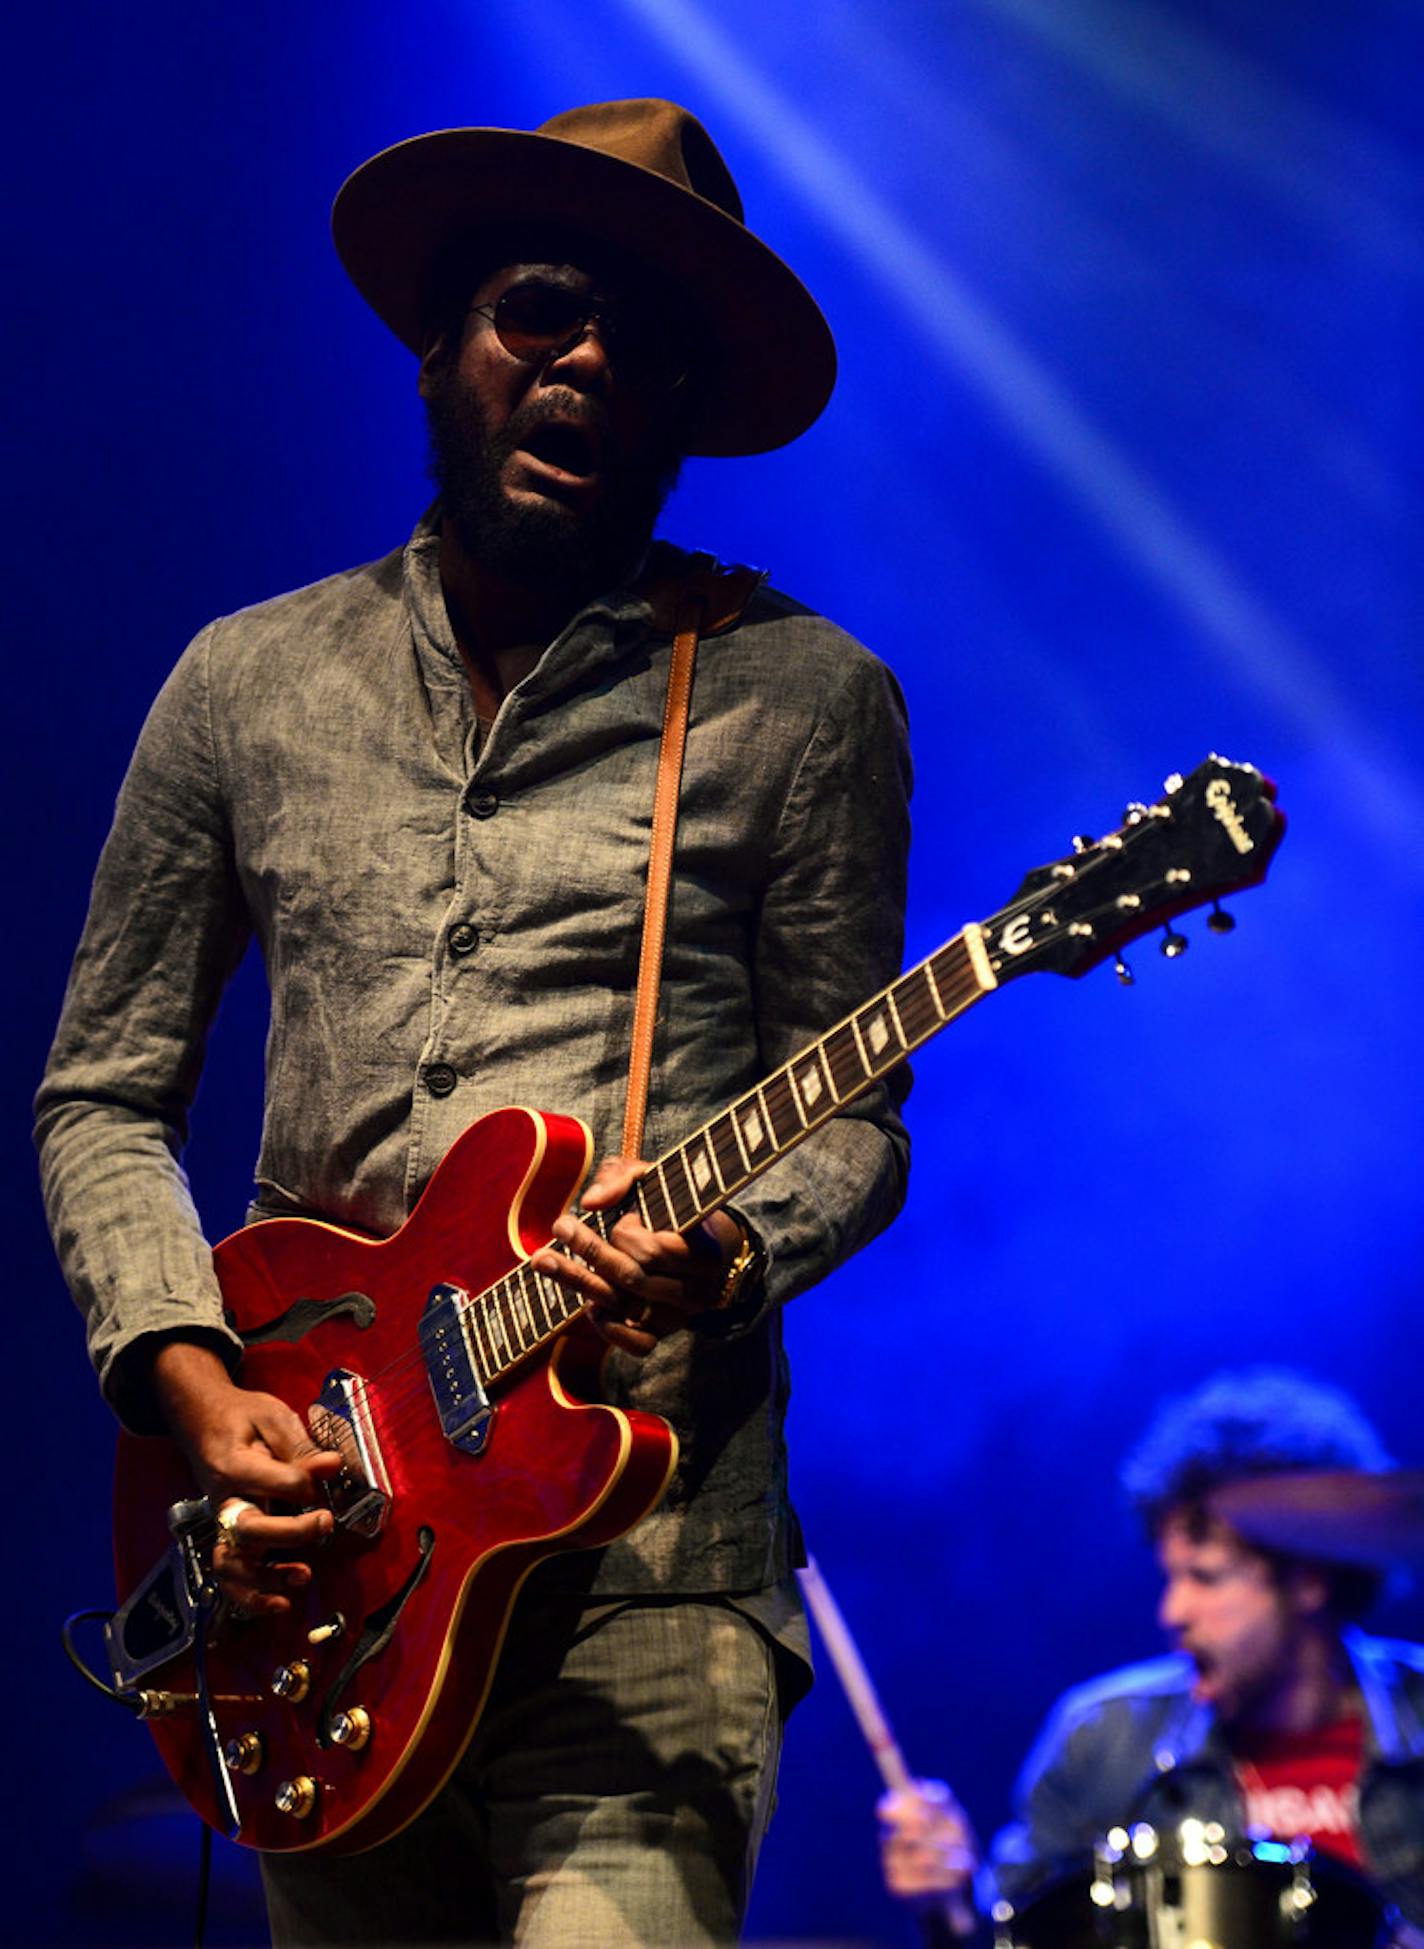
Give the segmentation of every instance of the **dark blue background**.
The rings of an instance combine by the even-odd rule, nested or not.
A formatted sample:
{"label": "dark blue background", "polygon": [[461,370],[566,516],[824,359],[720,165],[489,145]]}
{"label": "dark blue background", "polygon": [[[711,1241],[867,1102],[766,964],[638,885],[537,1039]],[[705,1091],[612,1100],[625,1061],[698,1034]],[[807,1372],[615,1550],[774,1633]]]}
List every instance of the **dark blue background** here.
{"label": "dark blue background", "polygon": [[[9,356],[16,465],[7,489],[11,1033],[7,1708],[20,1820],[6,1898],[21,1941],[182,1941],[196,1847],[188,1824],[135,1792],[154,1776],[148,1738],[79,1686],[57,1651],[58,1616],[108,1595],[106,1483],[111,1436],[41,1229],[23,1126],[116,787],[146,704],[185,641],[208,617],[389,549],[427,494],[411,361],[348,289],[325,235],[330,194],[352,165],[399,136],[454,123],[534,124],[572,102],[651,92],[686,100],[711,124],[741,183],[752,222],[806,276],[838,331],[842,386],[824,423],[784,455],[690,465],[667,532],[761,564],[885,655],[910,695],[919,776],[911,942],[917,954],[1008,899],[1023,874],[1214,748],[1274,773],[1293,827],[1267,888],[1238,902],[1239,930],[1169,966],[1141,946],[1136,987],[1034,979],[990,1000],[919,1060],[912,1201],[894,1233],[794,1310],[794,1483],[811,1542],[862,1640],[913,1766],[949,1773],[983,1829],[1002,1819],[1012,1773],[1050,1696],[1066,1682],[1153,1646],[1151,1565],[1113,1500],[1113,1466],[1160,1393],[1230,1361],[1286,1358],[1353,1388],[1405,1460],[1424,1461],[1418,1426],[1421,846],[1419,343],[1424,187],[1417,100],[1424,20],[1409,0],[823,0],[815,7],[676,0],[97,6],[36,9],[10,35]],[[869,1761],[829,1677],[795,1719],[752,1921],[762,1939],[903,1940],[874,1869]],[[249,967],[223,1012],[189,1161],[214,1236],[239,1221],[256,1134],[261,987]],[[257,1934],[246,1861],[220,1862],[222,1928],[233,1941]],[[1399,1598],[1386,1622],[1424,1630],[1419,1601]]]}

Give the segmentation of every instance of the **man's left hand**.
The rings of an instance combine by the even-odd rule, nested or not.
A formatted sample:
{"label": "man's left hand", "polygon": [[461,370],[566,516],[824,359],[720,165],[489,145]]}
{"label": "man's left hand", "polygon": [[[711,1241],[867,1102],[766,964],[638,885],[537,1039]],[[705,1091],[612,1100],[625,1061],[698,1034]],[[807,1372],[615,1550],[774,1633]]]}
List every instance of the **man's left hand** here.
{"label": "man's left hand", "polygon": [[[565,1213],[553,1226],[555,1238],[566,1250],[545,1249],[532,1256],[534,1268],[587,1302],[588,1316],[605,1341],[639,1357],[647,1355],[660,1340],[719,1303],[729,1266],[745,1241],[741,1225],[725,1212],[715,1212],[688,1234],[649,1230],[634,1213],[618,1218],[607,1240],[573,1213]],[[621,1203],[650,1166],[642,1160],[614,1157],[605,1160],[585,1189],[581,1203],[585,1210],[605,1210]]]}

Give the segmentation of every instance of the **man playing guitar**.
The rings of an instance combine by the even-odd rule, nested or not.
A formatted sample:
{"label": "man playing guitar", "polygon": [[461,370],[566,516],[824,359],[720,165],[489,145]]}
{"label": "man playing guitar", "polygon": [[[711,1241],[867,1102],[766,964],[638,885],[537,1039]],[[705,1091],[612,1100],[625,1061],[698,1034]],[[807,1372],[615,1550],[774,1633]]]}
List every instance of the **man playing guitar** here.
{"label": "man playing guitar", "polygon": [[[333,211],[338,250],[360,292],[417,356],[440,496],[403,550],[209,626],[191,645],[154,705],[123,787],[37,1109],[47,1209],[107,1398],[131,1431],[175,1437],[218,1521],[213,1563],[222,1592],[249,1634],[290,1622],[339,1519],[326,1489],[345,1463],[320,1423],[249,1376],[178,1161],[209,1028],[226,982],[255,935],[272,995],[255,1219],[317,1218],[349,1238],[395,1234],[451,1145],[502,1105],[573,1112],[605,1155],[619,1148],[653,795],[672,646],[686,591],[710,584],[687,743],[645,1156],[671,1127],[688,1129],[886,983],[899,970],[909,788],[903,704],[885,667],[830,623],[751,579],[724,618],[711,565],[650,537],[683,456],[757,453],[796,438],[820,413],[835,377],[830,331],[801,283],[748,228],[728,169],[701,125],[672,103],[634,100],[569,111],[535,132],[459,128],[397,144],[354,172]],[[804,1628],[791,1577],[800,1543],[786,1496],[780,1308],[866,1242],[900,1207],[907,1168],[901,1074],[866,1091],[740,1195],[689,1229],[621,1209],[641,1162],[613,1155],[519,1275],[583,1308],[605,1341],[604,1399],[671,1423],[681,1450],[657,1508],[630,1533],[536,1567],[519,1596],[480,1725],[445,1787],[394,1839],[336,1862],[304,1842],[316,1786],[285,1780],[266,1818],[288,1824],[263,1856],[274,1937],[281,1944],[518,1939],[525,1944],[720,1943],[736,1936],[772,1797],[783,1715],[803,1684]],[[272,1298],[266,1339],[303,1333],[301,1292]],[[226,1758],[238,1783],[259,1749],[233,1739]],[[556,1126],[528,1118],[517,1126],[539,1150]],[[512,1240],[537,1157],[509,1205]],[[531,1497],[548,1457],[528,1456]]]}

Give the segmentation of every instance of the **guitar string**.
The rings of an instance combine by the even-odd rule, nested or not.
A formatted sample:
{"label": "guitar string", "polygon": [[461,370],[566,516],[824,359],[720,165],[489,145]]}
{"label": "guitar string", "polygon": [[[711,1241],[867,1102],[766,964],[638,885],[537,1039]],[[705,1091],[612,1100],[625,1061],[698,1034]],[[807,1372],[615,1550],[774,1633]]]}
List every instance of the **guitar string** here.
{"label": "guitar string", "polygon": [[[409,1427],[426,1421],[430,1412],[425,1352],[417,1340],[383,1368],[361,1379],[368,1395],[380,1393],[378,1439],[396,1443]],[[1061,903],[1069,885],[1080,884],[1101,867],[1120,856],[1105,849],[1073,859],[1075,880],[1053,883],[1010,901],[992,920],[1002,927],[1025,915],[1036,915],[1056,900]],[[970,970],[944,994],[944,1015],[926,998],[927,1020],[912,1027],[906,1023],[907,1037],[901,1061],[951,1021],[983,992]],[[522,1273],[542,1286],[555,1285],[555,1304],[568,1289],[558,1287],[551,1275],[529,1271],[532,1253],[478,1293],[469,1295],[460,1310],[461,1315],[476,1311],[483,1321],[498,1307],[501,1327],[508,1301],[501,1289],[511,1287]],[[491,1387],[560,1334],[577,1316],[582,1307],[575,1305],[573,1311],[509,1360],[499,1358],[496,1336],[486,1327],[485,1337],[496,1355],[496,1366],[486,1372],[483,1354],[477,1355],[481,1381]],[[965,938],[962,930],[847,1018],[855,1021],[884,996],[912,978]],[[763,1093],[778,1083],[788,1094],[787,1071],[813,1050],[822,1050],[838,1030],[834,1029],[801,1051],[756,1087]],[[343,1417],[330,1413],[311,1427],[313,1438],[329,1449],[339,1450]],[[872,1071],[844,1102],[851,1102],[888,1071]],[[702,1134],[701,1130],[654,1163],[660,1163],[684,1150]],[[795,1140],[779,1146],[767,1164],[780,1160]],[[704,1131],[730,1113],[724,1110],[702,1127]],[[1112,911],[1105,906],[1091,910],[1093,920]],[[798,1135],[808,1135],[828,1121],[828,1117]],[[512,1345],[512,1337],[507,1328],[501,1336]],[[587,1219],[601,1214],[582,1214]]]}

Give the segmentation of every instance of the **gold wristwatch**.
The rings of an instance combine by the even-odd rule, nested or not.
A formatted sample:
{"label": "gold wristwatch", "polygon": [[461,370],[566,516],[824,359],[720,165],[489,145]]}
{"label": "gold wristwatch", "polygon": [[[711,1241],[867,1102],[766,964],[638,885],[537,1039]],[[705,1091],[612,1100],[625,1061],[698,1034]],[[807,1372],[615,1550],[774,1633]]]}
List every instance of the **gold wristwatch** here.
{"label": "gold wristwatch", "polygon": [[742,1242],[726,1269],[722,1286],[713,1310],[723,1310],[735,1302],[746,1285],[760,1274],[765,1262],[765,1255],[761,1247],[740,1219],[734,1219],[742,1233]]}

